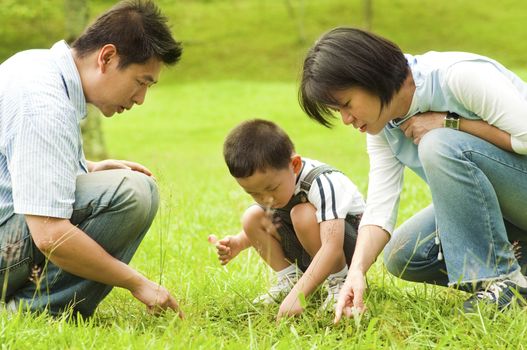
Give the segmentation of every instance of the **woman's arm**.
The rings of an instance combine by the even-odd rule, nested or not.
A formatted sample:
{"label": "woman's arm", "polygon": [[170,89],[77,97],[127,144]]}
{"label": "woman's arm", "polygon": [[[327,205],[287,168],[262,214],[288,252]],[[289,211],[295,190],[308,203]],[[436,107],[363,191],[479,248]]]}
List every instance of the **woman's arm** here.
{"label": "woman's arm", "polygon": [[[487,122],[482,120],[475,120],[460,118],[459,125],[459,130],[471,134],[487,141],[507,151],[514,151],[511,144],[511,138],[510,134],[491,125]],[[400,127],[408,138],[412,138],[415,144],[419,144],[422,137],[429,131],[436,128],[440,128],[444,127],[444,120],[447,112],[426,112],[414,116],[405,121]]]}
{"label": "woman's arm", "polygon": [[[452,66],[447,72],[445,80],[446,88],[450,89],[453,96],[468,110],[481,117],[481,119],[510,135],[510,144],[515,153],[527,154],[527,85],[517,77],[509,72],[500,72],[496,66],[487,62],[474,62],[468,61],[458,63]],[[489,141],[502,148],[508,149],[501,144]],[[474,134],[471,129],[462,130]],[[482,134],[483,129],[477,131]],[[491,133],[496,134],[491,129]],[[473,135],[480,136],[480,134]]]}

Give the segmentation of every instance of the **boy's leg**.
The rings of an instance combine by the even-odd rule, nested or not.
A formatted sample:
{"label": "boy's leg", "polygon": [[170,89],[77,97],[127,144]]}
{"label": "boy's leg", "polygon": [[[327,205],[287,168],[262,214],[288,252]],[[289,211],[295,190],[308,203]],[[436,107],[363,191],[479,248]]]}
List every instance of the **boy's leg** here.
{"label": "boy's leg", "polygon": [[249,239],[251,246],[253,246],[264,261],[275,271],[280,271],[290,266],[293,263],[287,259],[281,246],[276,228],[266,213],[264,209],[256,205],[253,205],[247,209],[242,218],[242,223],[243,229]]}
{"label": "boy's leg", "polygon": [[[295,206],[291,209],[291,219],[294,230],[299,241],[302,246],[307,252],[312,259],[320,249],[322,245],[320,234],[320,226],[316,218],[316,209],[311,203],[303,203]],[[344,249],[340,253],[340,259],[332,269],[331,272],[333,273],[341,271],[346,264],[346,258],[345,260]],[[334,252],[334,254],[339,254],[339,252]]]}
{"label": "boy's leg", "polygon": [[[82,175],[77,178],[76,196],[74,206],[74,211],[70,221],[81,229],[99,244],[110,254],[125,263],[129,262],[154,219],[159,200],[156,184],[152,179],[142,173],[126,170],[109,170]],[[62,270],[47,260],[39,285],[28,283],[14,294],[15,300],[29,306],[30,310],[39,310],[48,309],[51,314],[57,314],[65,310],[69,305],[75,311],[84,316],[90,316],[103,298],[111,291],[112,287],[72,275]]]}
{"label": "boy's leg", "polygon": [[[259,304],[273,304],[281,301],[290,291],[300,276],[301,265],[297,266],[297,262],[302,262],[302,254],[307,255],[298,242],[290,223],[288,212],[282,210],[276,211],[271,219],[264,209],[255,205],[246,210],[242,220],[244,230],[252,245],[257,251],[264,261],[276,272],[276,281],[265,294],[259,296],[254,299],[252,303]],[[279,224],[272,221],[276,219],[280,219]],[[294,237],[291,237],[291,231]]]}

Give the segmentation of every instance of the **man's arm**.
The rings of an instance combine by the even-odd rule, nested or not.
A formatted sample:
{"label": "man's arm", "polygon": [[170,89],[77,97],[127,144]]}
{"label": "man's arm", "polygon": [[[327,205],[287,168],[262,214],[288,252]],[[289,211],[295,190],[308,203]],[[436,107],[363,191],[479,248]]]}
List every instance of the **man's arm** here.
{"label": "man's arm", "polygon": [[165,288],[149,280],[131,267],[108,254],[103,248],[80,229],[71,224],[69,220],[30,215],[26,215],[26,220],[30,231],[37,248],[43,252],[49,260],[62,269],[74,275],[108,285],[126,288],[139,300],[147,306],[148,310],[154,312],[167,309],[172,309],[179,312],[179,307],[176,301]]}

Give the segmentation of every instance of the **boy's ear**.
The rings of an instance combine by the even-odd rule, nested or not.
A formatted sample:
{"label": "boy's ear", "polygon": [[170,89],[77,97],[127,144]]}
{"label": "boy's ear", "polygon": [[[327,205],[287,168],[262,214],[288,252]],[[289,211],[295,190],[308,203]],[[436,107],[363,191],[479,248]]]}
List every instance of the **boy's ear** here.
{"label": "boy's ear", "polygon": [[300,172],[300,171],[302,167],[302,161],[300,155],[296,155],[295,153],[295,155],[291,157],[291,164],[293,165],[293,169],[296,175],[297,174]]}

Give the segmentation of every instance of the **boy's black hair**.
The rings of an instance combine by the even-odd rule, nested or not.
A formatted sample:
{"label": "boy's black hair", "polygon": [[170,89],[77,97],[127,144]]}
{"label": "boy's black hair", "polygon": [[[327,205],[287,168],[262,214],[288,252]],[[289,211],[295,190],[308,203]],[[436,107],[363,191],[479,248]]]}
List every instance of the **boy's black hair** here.
{"label": "boy's black hair", "polygon": [[119,57],[119,68],[123,69],[132,64],[142,64],[154,57],[168,65],[175,64],[180,59],[182,52],[181,44],[174,39],[167,24],[167,18],[162,15],[158,7],[151,1],[135,0],[131,1],[122,1],[103,14],[91,25],[85,31],[72,45],[79,57],[83,57],[107,44],[112,44],[116,46]]}
{"label": "boy's black hair", "polygon": [[338,105],[337,101],[331,96],[331,92],[356,87],[362,88],[379,97],[382,107],[388,104],[395,94],[402,86],[409,71],[407,60],[399,47],[390,41],[374,34],[359,29],[344,27],[339,27],[328,32],[321,37],[308,52],[304,61],[301,82],[299,90],[299,102],[302,108],[308,116],[326,127],[331,127],[331,119],[335,117],[328,106]]}
{"label": "boy's black hair", "polygon": [[284,169],[289,165],[292,156],[294,152],[294,147],[293,143],[286,133],[277,125],[270,121],[259,119],[253,119],[241,123],[230,132],[226,138],[223,149],[224,158],[231,175],[236,178],[245,178],[251,176],[257,171],[264,171],[270,168],[279,170]]}

